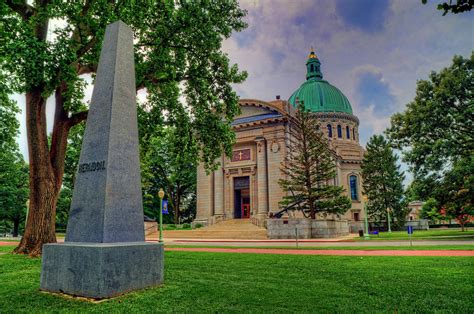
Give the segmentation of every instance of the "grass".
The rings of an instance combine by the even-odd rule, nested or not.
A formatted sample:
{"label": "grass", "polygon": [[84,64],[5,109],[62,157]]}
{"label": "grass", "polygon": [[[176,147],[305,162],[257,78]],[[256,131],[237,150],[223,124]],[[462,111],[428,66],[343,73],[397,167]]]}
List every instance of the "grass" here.
{"label": "grass", "polygon": [[411,246],[299,246],[298,249],[295,245],[291,246],[237,246],[227,245],[223,246],[189,245],[166,245],[166,247],[175,248],[239,248],[272,249],[288,249],[311,250],[380,250],[465,250],[470,251],[474,250],[474,244],[467,244],[465,245],[433,245]]}
{"label": "grass", "polygon": [[450,257],[363,257],[271,255],[180,252],[165,252],[165,283],[163,287],[143,290],[100,303],[94,303],[51,295],[39,291],[40,260],[9,254],[0,255],[0,312],[101,312],[298,312],[437,312],[472,313],[474,308],[472,277],[474,262],[472,258]]}
{"label": "grass", "polygon": [[[412,237],[413,240],[425,240],[429,239],[434,240],[474,240],[474,230],[467,230],[463,232],[459,229],[460,230],[414,230]],[[366,240],[363,238],[356,238],[353,240],[359,241],[382,240],[409,240],[410,238],[406,231],[394,231],[390,233],[388,232],[380,232],[379,235],[370,235],[370,239]]]}
{"label": "grass", "polygon": [[179,225],[173,224],[166,224],[164,225],[163,226],[163,230],[192,230],[191,225],[189,224],[177,224]]}

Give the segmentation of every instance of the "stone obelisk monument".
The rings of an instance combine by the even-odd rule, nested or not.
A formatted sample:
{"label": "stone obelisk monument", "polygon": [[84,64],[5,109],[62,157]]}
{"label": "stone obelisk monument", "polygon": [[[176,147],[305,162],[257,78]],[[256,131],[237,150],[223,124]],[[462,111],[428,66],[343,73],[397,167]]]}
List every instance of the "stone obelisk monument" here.
{"label": "stone obelisk monument", "polygon": [[144,235],[144,219],[142,201],[139,156],[133,40],[133,32],[125,23],[119,21],[107,26],[104,39],[81,151],[66,234],[65,243],[43,245],[43,253],[40,289],[94,298],[105,298],[115,296],[134,290],[163,283],[163,245],[159,243],[146,243]]}

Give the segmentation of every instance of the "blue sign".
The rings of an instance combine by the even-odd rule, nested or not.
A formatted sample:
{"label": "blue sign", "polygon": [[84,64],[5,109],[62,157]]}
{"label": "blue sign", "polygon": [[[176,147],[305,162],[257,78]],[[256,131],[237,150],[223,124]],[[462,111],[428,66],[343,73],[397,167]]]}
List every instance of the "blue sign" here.
{"label": "blue sign", "polygon": [[163,200],[162,203],[162,214],[169,214],[168,209],[168,200]]}
{"label": "blue sign", "polygon": [[413,234],[413,226],[408,226],[407,229],[408,234],[411,234],[409,235]]}

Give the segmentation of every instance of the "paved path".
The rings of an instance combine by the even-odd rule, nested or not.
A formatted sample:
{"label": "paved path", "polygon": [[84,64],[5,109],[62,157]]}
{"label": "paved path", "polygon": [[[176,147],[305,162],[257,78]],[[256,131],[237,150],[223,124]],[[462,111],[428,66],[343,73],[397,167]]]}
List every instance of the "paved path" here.
{"label": "paved path", "polygon": [[315,250],[275,249],[242,248],[165,248],[166,251],[180,251],[203,252],[239,253],[270,254],[308,255],[329,255],[352,256],[474,256],[474,251],[450,250],[374,250]]}

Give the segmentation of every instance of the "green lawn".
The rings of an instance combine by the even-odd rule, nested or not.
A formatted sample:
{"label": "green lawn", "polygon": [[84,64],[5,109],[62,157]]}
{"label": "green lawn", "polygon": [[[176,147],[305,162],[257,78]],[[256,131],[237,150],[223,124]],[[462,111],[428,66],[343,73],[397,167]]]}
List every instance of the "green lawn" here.
{"label": "green lawn", "polygon": [[[467,230],[463,232],[459,229],[454,230],[432,229],[430,230],[414,230],[412,237],[413,240],[425,240],[429,239],[438,240],[465,240],[467,239],[474,240],[474,230]],[[388,232],[382,232],[378,235],[370,235],[370,240],[409,240],[410,238],[406,231],[394,231],[390,233]],[[355,238],[355,240],[360,241],[365,241],[365,238]]]}
{"label": "green lawn", "polygon": [[144,290],[97,304],[38,292],[40,260],[9,254],[0,255],[0,310],[6,313],[23,311],[27,312],[150,312],[154,311],[171,312],[317,312],[431,312],[438,311],[460,313],[472,313],[474,309],[473,284],[474,259],[455,257],[372,257],[312,256],[171,252],[165,252],[165,283],[163,287]]}
{"label": "green lawn", "polygon": [[239,246],[227,245],[223,246],[203,245],[167,245],[164,247],[177,248],[245,248],[268,249],[288,249],[311,250],[465,250],[470,251],[474,250],[474,244],[468,244],[464,245],[431,245],[409,246],[299,246],[297,249],[296,245],[274,246]]}

